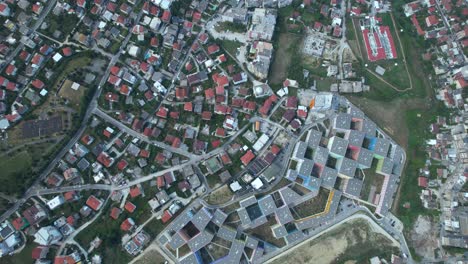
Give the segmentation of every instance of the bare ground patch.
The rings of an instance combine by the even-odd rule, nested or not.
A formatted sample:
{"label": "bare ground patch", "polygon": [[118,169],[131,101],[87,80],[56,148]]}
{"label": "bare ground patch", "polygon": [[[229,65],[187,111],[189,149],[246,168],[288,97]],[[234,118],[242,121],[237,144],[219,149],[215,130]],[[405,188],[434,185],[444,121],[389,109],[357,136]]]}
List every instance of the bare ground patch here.
{"label": "bare ground patch", "polygon": [[306,264],[319,263],[334,263],[338,262],[357,263],[363,263],[373,256],[385,256],[389,254],[393,251],[397,251],[393,242],[389,240],[382,234],[376,232],[369,225],[367,221],[359,220],[354,220],[338,227],[313,240],[311,240],[296,248],[291,250],[286,254],[272,261],[271,264],[294,263]]}
{"label": "bare ground patch", "polygon": [[288,33],[281,33],[279,37],[279,41],[277,49],[273,63],[270,70],[269,81],[274,84],[282,83],[286,79],[289,66],[291,62],[291,53],[290,48],[295,45],[297,41],[300,41],[300,36]]}

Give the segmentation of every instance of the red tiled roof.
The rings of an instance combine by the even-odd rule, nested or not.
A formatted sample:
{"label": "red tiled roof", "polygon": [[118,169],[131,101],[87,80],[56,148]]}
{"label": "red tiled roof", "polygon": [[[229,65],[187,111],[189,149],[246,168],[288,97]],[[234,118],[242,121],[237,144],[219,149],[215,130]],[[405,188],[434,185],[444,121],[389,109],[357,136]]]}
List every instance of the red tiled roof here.
{"label": "red tiled roof", "polygon": [[202,16],[203,15],[199,12],[193,12],[192,19],[195,23],[196,22],[200,20]]}
{"label": "red tiled roof", "polygon": [[120,215],[122,210],[120,208],[114,207],[111,210],[110,217],[114,219],[114,220],[118,219],[118,218]]}
{"label": "red tiled roof", "polygon": [[217,44],[213,44],[209,46],[208,45],[207,52],[210,56],[211,55],[219,51],[220,49],[218,45]]}
{"label": "red tiled roof", "polygon": [[217,128],[215,134],[216,136],[223,137],[226,135],[225,130],[224,128]]}
{"label": "red tiled roof", "polygon": [[111,158],[107,153],[103,152],[102,153],[101,152],[97,158],[98,163],[99,162],[107,168],[109,168],[112,162],[112,160]]}
{"label": "red tiled roof", "polygon": [[31,53],[29,53],[25,50],[24,50],[20,53],[19,58],[24,61],[25,60],[27,59],[30,54]]}
{"label": "red tiled roof", "polygon": [[129,231],[135,224],[135,222],[130,218],[126,218],[128,219],[124,220],[120,226],[121,230],[125,231]]}
{"label": "red tiled roof", "polygon": [[163,188],[165,185],[165,181],[164,176],[158,176],[157,179],[157,184],[158,188]]}
{"label": "red tiled roof", "polygon": [[11,75],[14,74],[15,70],[16,72],[16,68],[13,64],[9,64],[6,69],[5,72],[7,75]]}
{"label": "red tiled roof", "polygon": [[157,37],[153,37],[152,39],[151,37],[150,44],[152,47],[158,47],[159,45],[159,39]]}
{"label": "red tiled roof", "polygon": [[54,260],[54,264],[75,264],[76,262],[72,257],[67,255],[68,256],[56,256]]}
{"label": "red tiled roof", "polygon": [[221,144],[221,140],[218,139],[211,142],[213,148],[218,148]]}
{"label": "red tiled roof", "polygon": [[130,190],[130,196],[133,198],[138,196],[141,195],[141,191],[139,187],[137,186],[133,187]]}
{"label": "red tiled roof", "polygon": [[119,92],[123,95],[129,96],[128,95],[130,94],[131,90],[128,85],[127,85],[124,84],[120,86],[120,88]]}
{"label": "red tiled roof", "polygon": [[202,114],[202,119],[207,121],[211,120],[212,113],[208,111],[203,111]]}
{"label": "red tiled roof", "polygon": [[161,219],[163,224],[167,222],[172,218],[172,214],[167,210],[165,210],[163,214]]}
{"label": "red tiled roof", "polygon": [[171,16],[171,12],[169,10],[165,10],[163,13],[163,14],[161,18],[162,21],[168,23],[170,20]]}
{"label": "red tiled roof", "polygon": [[73,200],[75,198],[76,192],[74,191],[68,191],[70,192],[66,192],[64,195],[65,200],[68,201]]}
{"label": "red tiled roof", "polygon": [[42,89],[44,87],[44,83],[40,80],[38,79],[36,79],[31,82],[32,86],[38,89]]}
{"label": "red tiled roof", "polygon": [[418,177],[418,186],[420,187],[427,188],[428,186],[427,178],[422,176]]}
{"label": "red tiled roof", "polygon": [[169,115],[170,115],[170,118],[175,119],[179,119],[180,113],[178,112],[171,111]]}
{"label": "red tiled roof", "polygon": [[120,160],[117,164],[117,166],[118,170],[122,171],[128,166],[128,162],[124,159]]}
{"label": "red tiled roof", "polygon": [[121,81],[122,80],[118,77],[114,75],[110,75],[108,79],[108,82],[114,85],[119,85]]}
{"label": "red tiled roof", "polygon": [[71,53],[73,52],[71,48],[70,47],[66,47],[62,49],[62,52],[65,57],[67,57],[73,54]]}
{"label": "red tiled roof", "polygon": [[168,113],[168,109],[164,107],[160,107],[158,110],[158,113],[157,111],[156,116],[163,118],[167,118]]}
{"label": "red tiled roof", "polygon": [[163,153],[158,153],[155,158],[155,161],[162,165],[165,162],[166,158]]}
{"label": "red tiled roof", "polygon": [[92,209],[96,211],[98,211],[102,206],[103,202],[98,199],[93,195],[92,195],[90,196],[89,196],[86,202],[86,205]]}
{"label": "red tiled roof", "polygon": [[18,229],[18,231],[22,229],[27,223],[23,217],[19,217],[17,218],[12,221],[12,224],[17,231]]}
{"label": "red tiled roof", "polygon": [[75,225],[75,218],[71,215],[66,218],[67,223],[73,226]]}
{"label": "red tiled roof", "polygon": [[124,208],[130,213],[133,213],[135,211],[136,207],[136,205],[135,205],[131,202],[127,201],[125,204]]}
{"label": "red tiled roof", "polygon": [[[140,157],[147,158],[150,156],[150,151],[146,150],[147,149],[142,149],[139,154]],[[146,132],[146,129],[145,130]]]}
{"label": "red tiled roof", "polygon": [[249,150],[241,157],[241,161],[244,165],[248,165],[255,157],[255,156],[251,150]]}
{"label": "red tiled roof", "polygon": [[276,155],[282,150],[276,145],[272,145],[271,148],[271,152],[275,155]]}
{"label": "red tiled roof", "polygon": [[37,260],[43,258],[45,253],[48,252],[48,248],[43,246],[37,246],[39,247],[35,247],[32,252],[32,258]]}
{"label": "red tiled roof", "polygon": [[184,111],[187,111],[192,112],[193,108],[193,106],[192,102],[186,102],[184,105]]}
{"label": "red tiled roof", "polygon": [[225,153],[221,155],[221,159],[224,165],[227,165],[232,163],[232,161],[227,153]]}
{"label": "red tiled roof", "polygon": [[210,89],[205,90],[205,98],[208,100],[210,100],[214,98],[215,94],[215,92],[213,88],[208,88]]}
{"label": "red tiled roof", "polygon": [[439,22],[439,20],[437,16],[436,15],[432,15],[427,17],[426,16],[426,21],[427,27],[432,27],[430,26],[437,25]]}
{"label": "red tiled roof", "polygon": [[114,76],[119,76],[120,68],[121,67],[116,66],[112,66],[110,70],[111,74],[116,75]]}

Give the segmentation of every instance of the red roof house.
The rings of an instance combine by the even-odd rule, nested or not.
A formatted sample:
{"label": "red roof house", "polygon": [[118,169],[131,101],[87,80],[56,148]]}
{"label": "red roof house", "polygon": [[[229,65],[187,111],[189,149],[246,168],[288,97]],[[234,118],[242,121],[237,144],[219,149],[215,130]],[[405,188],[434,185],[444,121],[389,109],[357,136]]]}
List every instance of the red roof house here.
{"label": "red roof house", "polygon": [[130,190],[130,195],[133,199],[134,198],[138,196],[141,195],[141,191],[139,187],[137,186],[133,187]]}
{"label": "red roof house", "polygon": [[245,166],[249,164],[255,157],[254,153],[250,150],[249,150],[241,157],[241,161]]}
{"label": "red roof house", "polygon": [[164,224],[169,221],[172,217],[172,214],[167,210],[165,210],[163,214],[161,219],[163,224]]}
{"label": "red roof house", "polygon": [[118,219],[118,218],[120,215],[122,211],[120,208],[114,207],[111,210],[110,217],[114,219],[114,220]]}
{"label": "red roof house", "polygon": [[121,230],[122,230],[126,232],[130,230],[135,224],[134,220],[131,218],[127,218],[125,221],[124,220],[120,226]]}
{"label": "red roof house", "polygon": [[125,204],[124,208],[130,213],[133,213],[135,211],[136,207],[136,205],[135,205],[131,202],[127,201]]}
{"label": "red roof house", "polygon": [[102,201],[94,196],[95,195],[90,195],[92,196],[89,196],[86,202],[86,205],[95,211],[97,211],[102,207],[103,203],[103,201]]}
{"label": "red roof house", "polygon": [[44,87],[44,83],[40,80],[38,79],[36,79],[31,82],[31,83],[34,88],[38,89],[42,89]]}

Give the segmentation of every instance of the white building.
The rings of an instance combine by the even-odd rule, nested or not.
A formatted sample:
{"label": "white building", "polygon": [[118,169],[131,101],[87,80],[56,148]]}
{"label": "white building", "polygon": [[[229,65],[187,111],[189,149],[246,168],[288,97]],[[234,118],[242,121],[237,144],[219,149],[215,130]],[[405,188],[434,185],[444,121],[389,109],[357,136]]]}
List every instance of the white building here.
{"label": "white building", "polygon": [[64,203],[65,201],[63,195],[59,195],[50,200],[46,203],[50,210],[53,210]]}
{"label": "white building", "polygon": [[43,227],[37,231],[37,233],[33,236],[35,237],[34,242],[38,243],[38,244],[46,246],[54,244],[56,244],[62,239],[62,235],[61,234],[55,227],[51,226],[45,226],[47,227]]}

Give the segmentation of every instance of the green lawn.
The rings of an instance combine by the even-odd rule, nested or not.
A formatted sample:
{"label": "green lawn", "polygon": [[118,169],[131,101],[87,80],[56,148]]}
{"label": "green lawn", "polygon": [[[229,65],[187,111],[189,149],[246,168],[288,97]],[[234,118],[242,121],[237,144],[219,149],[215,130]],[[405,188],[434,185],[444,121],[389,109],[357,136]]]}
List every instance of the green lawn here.
{"label": "green lawn", "polygon": [[242,43],[238,41],[226,40],[218,40],[219,44],[220,45],[228,52],[233,56],[236,56],[237,50],[238,48],[242,46]]}
{"label": "green lawn", "polygon": [[[425,166],[425,161],[427,156],[425,150],[425,141],[428,137],[429,132],[425,129],[435,118],[437,114],[441,114],[445,107],[439,104],[430,111],[412,110],[407,111],[406,116],[406,120],[409,131],[407,158],[407,166],[405,172],[405,174],[400,183],[401,192],[400,203],[397,210],[397,214],[404,224],[407,230],[410,230],[412,224],[419,215],[432,215],[437,214],[437,211],[430,211],[424,208],[419,197],[421,188],[417,186],[417,179],[419,175],[418,169]],[[410,203],[410,209],[403,208],[404,203]]]}
{"label": "green lawn", "polygon": [[30,176],[31,173],[32,159],[28,152],[23,151],[6,158],[0,160],[0,178],[2,180],[2,184],[0,186],[0,192],[4,192],[8,194],[17,194],[23,191],[28,187],[28,183],[32,180]]}
{"label": "green lawn", "polygon": [[238,33],[243,33],[247,31],[247,27],[245,25],[237,23],[226,21],[222,21],[224,22],[219,22],[215,27],[216,31],[220,32],[227,31]]}

